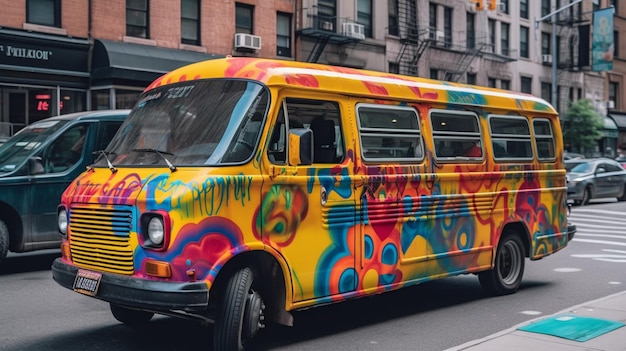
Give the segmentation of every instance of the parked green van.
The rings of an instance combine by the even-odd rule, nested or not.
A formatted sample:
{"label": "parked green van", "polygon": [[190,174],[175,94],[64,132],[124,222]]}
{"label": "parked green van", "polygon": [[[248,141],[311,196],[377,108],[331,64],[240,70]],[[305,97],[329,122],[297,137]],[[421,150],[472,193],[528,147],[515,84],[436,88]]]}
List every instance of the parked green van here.
{"label": "parked green van", "polygon": [[57,208],[62,193],[74,178],[82,172],[92,163],[100,150],[104,150],[131,110],[108,110],[106,111],[87,111],[53,117],[36,122],[25,127],[0,146],[0,263],[5,258],[8,252],[23,252],[43,249],[58,248],[60,244],[60,238],[57,227]]}

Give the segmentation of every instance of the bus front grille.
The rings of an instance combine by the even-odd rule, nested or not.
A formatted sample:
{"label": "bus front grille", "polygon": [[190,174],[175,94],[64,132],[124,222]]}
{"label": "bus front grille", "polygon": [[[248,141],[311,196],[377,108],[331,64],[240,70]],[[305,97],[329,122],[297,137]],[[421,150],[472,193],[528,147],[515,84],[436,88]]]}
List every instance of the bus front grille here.
{"label": "bus front grille", "polygon": [[70,210],[69,226],[70,230],[70,248],[73,261],[78,267],[120,274],[132,275],[134,271],[133,264],[133,251],[130,241],[130,234],[132,227],[132,211],[130,207],[123,206],[107,207],[91,207],[87,205],[73,205]]}

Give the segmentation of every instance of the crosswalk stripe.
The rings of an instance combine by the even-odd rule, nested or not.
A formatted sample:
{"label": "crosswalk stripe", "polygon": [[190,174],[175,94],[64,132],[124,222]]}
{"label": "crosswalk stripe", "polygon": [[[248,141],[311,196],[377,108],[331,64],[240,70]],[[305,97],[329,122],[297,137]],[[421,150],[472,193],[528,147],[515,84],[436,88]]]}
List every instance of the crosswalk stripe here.
{"label": "crosswalk stripe", "polygon": [[594,222],[606,222],[607,220],[612,222],[613,223],[619,223],[626,224],[626,218],[622,219],[620,219],[612,217],[605,217],[594,215],[591,215],[587,216],[570,216],[569,219],[572,220],[582,220]]}
{"label": "crosswalk stripe", "polygon": [[600,237],[611,238],[622,239],[626,240],[626,236],[620,235],[601,234],[590,234],[580,233],[576,233],[577,236],[594,237]]}
{"label": "crosswalk stripe", "polygon": [[626,246],[626,242],[622,243],[623,242],[618,242],[602,240],[582,239],[576,238],[576,237],[571,241],[582,242],[600,244],[611,245],[622,246]]}
{"label": "crosswalk stripe", "polygon": [[614,211],[608,210],[588,209],[582,209],[578,208],[576,209],[572,209],[572,215],[573,215],[580,212],[587,213],[594,213],[607,214],[612,214],[620,216],[622,216],[626,215],[626,211]]}

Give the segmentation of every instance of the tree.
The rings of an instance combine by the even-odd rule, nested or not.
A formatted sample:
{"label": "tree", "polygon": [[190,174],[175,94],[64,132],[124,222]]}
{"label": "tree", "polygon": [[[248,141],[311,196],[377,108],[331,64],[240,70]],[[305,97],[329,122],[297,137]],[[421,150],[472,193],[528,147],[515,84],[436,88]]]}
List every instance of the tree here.
{"label": "tree", "polygon": [[565,115],[565,119],[563,137],[565,145],[575,146],[579,150],[589,149],[593,148],[597,145],[597,141],[603,137],[602,131],[604,127],[604,122],[601,116],[595,110],[589,99],[581,99],[571,104],[570,107]]}

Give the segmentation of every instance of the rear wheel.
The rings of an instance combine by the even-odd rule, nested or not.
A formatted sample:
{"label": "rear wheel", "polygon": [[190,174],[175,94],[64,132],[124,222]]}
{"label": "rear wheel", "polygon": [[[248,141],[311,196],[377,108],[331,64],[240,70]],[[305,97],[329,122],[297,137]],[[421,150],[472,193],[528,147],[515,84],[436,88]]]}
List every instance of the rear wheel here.
{"label": "rear wheel", "polygon": [[149,322],[152,317],[153,317],[154,313],[126,308],[116,304],[110,303],[110,309],[115,319],[125,324],[132,326],[136,326],[145,324]]}
{"label": "rear wheel", "polygon": [[214,349],[228,351],[234,350],[238,351],[248,349],[251,343],[251,339],[264,327],[264,313],[265,305],[261,295],[257,289],[255,282],[254,272],[251,268],[247,267],[236,272],[230,279],[223,293],[219,310],[214,329]]}
{"label": "rear wheel", "polygon": [[618,201],[626,201],[626,182],[622,187],[621,196],[618,197]]}
{"label": "rear wheel", "polygon": [[523,276],[525,260],[524,248],[521,240],[518,236],[511,232],[505,233],[499,244],[497,249],[494,268],[492,270],[479,273],[479,280],[482,287],[491,294],[498,295],[504,295],[513,293],[517,291],[521,282]]}
{"label": "rear wheel", "polygon": [[9,234],[8,230],[4,221],[0,220],[0,263],[4,260],[8,253],[9,243]]}

